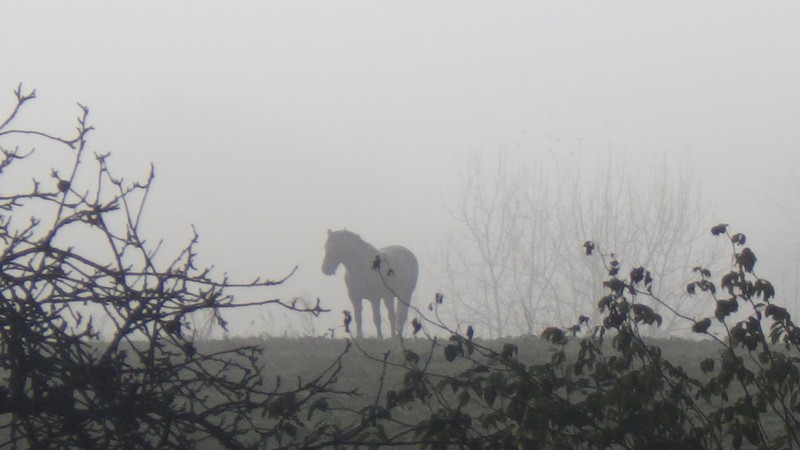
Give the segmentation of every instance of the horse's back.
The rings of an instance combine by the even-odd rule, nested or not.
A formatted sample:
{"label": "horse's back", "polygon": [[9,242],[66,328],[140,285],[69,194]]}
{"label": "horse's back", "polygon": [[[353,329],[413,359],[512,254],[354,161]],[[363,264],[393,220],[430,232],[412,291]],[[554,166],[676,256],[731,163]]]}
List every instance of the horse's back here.
{"label": "horse's back", "polygon": [[398,287],[402,287],[408,290],[407,294],[411,294],[416,285],[418,274],[418,262],[414,254],[404,246],[397,245],[380,248],[379,252],[386,263],[387,270],[392,270],[392,277],[398,282]]}

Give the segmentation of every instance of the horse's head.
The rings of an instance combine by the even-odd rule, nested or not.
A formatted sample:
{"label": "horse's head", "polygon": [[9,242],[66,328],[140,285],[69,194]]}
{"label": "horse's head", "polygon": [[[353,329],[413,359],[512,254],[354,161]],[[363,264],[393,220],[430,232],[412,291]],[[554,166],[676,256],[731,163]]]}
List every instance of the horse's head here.
{"label": "horse's head", "polygon": [[337,268],[342,261],[340,253],[340,246],[336,238],[338,232],[333,232],[328,229],[328,238],[325,245],[326,252],[321,269],[325,275],[331,275],[335,274]]}
{"label": "horse's head", "polygon": [[328,275],[333,275],[340,263],[350,270],[354,269],[358,270],[362,270],[364,261],[370,264],[378,252],[373,246],[367,243],[358,235],[345,229],[336,231],[328,230],[328,238],[325,246],[326,252],[322,267],[322,272]]}

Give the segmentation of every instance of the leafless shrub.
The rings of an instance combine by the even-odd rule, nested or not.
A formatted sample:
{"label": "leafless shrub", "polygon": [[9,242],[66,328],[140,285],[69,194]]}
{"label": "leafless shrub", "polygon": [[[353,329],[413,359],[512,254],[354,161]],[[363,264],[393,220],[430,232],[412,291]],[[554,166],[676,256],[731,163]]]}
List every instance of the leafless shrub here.
{"label": "leafless shrub", "polygon": [[[316,315],[324,311],[319,304],[286,303],[272,298],[238,303],[229,289],[241,288],[259,292],[284,281],[259,279],[244,284],[213,276],[210,269],[195,267],[197,235],[172,259],[159,254],[160,245],[149,245],[140,232],[144,208],[155,176],[152,169],[144,181],[128,182],[111,172],[108,153],[89,156],[86,137],[93,128],[88,124],[89,109],[81,105],[74,137],[63,138],[40,131],[14,128],[16,118],[27,103],[35,98],[35,91],[25,92],[21,85],[15,91],[16,103],[0,126],[0,286],[0,447],[26,448],[188,448],[205,441],[228,448],[242,448],[291,442],[312,443],[327,435],[325,427],[301,434],[299,423],[308,423],[314,409],[324,409],[324,394],[330,394],[342,360],[336,359],[328,370],[310,380],[289,384],[266,382],[260,347],[246,346],[209,352],[196,346],[191,314],[207,312],[222,329],[227,326],[222,313],[225,309],[269,305]],[[33,174],[33,182],[19,182],[30,167],[43,167],[42,162],[62,160],[67,154],[69,164]],[[18,142],[41,144],[49,154],[42,154],[41,148],[20,148]]]}

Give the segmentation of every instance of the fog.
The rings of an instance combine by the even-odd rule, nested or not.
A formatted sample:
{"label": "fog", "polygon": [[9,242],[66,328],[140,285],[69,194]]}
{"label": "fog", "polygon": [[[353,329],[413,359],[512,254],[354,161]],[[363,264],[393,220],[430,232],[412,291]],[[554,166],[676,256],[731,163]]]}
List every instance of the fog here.
{"label": "fog", "polygon": [[[91,108],[90,151],[112,152],[111,166],[128,179],[144,178],[153,162],[157,177],[146,213],[146,238],[166,240],[166,254],[179,250],[191,236],[193,224],[200,235],[200,262],[244,282],[260,275],[281,279],[297,265],[298,271],[275,296],[318,298],[333,311],[312,326],[318,334],[339,321],[342,309],[350,309],[342,277],[326,277],[320,271],[327,229],[348,228],[378,247],[401,243],[416,252],[422,269],[414,301],[425,305],[439,289],[437,262],[454,223],[448,210],[457,197],[465,164],[472,154],[493,162],[499,154],[531,165],[552,160],[581,164],[586,172],[612,158],[638,170],[662,158],[693,168],[703,190],[703,200],[715,222],[692,232],[705,233],[716,222],[726,222],[747,235],[769,277],[796,282],[800,245],[795,228],[800,187],[796,173],[800,155],[800,5],[795,2],[501,2],[310,2],[34,2],[4,2],[0,9],[0,63],[0,106],[10,109],[16,84],[37,89],[37,100],[25,109],[20,124],[68,135],[81,103]],[[282,334],[284,319],[265,308],[230,314],[233,335]]]}

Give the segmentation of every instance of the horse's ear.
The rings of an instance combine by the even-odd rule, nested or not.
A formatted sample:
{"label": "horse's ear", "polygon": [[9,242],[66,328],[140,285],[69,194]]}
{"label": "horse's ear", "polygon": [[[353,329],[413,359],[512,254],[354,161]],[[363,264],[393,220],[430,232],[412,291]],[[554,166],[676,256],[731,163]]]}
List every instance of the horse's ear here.
{"label": "horse's ear", "polygon": [[332,235],[332,231],[329,229],[327,230],[328,236],[331,236]]}

